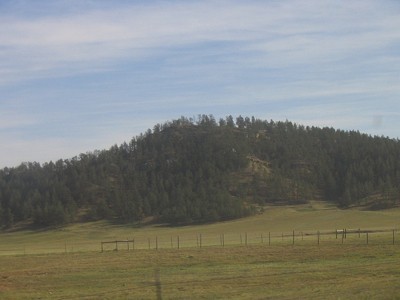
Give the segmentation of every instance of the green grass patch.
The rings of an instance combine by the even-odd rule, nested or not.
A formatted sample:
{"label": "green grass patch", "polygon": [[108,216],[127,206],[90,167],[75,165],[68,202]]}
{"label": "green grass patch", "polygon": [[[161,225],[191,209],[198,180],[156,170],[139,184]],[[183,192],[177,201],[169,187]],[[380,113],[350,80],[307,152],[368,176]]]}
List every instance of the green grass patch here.
{"label": "green grass patch", "polygon": [[[323,202],[312,202],[302,205],[281,207],[277,206],[266,207],[265,212],[259,215],[231,221],[205,225],[171,227],[159,225],[135,226],[114,225],[104,221],[74,224],[61,228],[41,231],[27,230],[0,233],[0,255],[66,253],[93,251],[99,251],[101,241],[135,239],[135,249],[152,249],[156,247],[156,238],[159,248],[167,249],[178,248],[178,236],[181,247],[197,247],[199,243],[199,237],[201,233],[202,246],[221,246],[221,236],[223,233],[225,245],[245,245],[245,235],[249,244],[255,244],[268,243],[268,237],[270,233],[273,244],[292,244],[292,231],[295,230],[296,238],[296,243],[307,241],[316,242],[316,233],[320,230],[322,241],[336,238],[332,235],[328,236],[323,234],[328,232],[333,233],[336,229],[387,230],[396,229],[396,240],[400,241],[399,231],[400,227],[400,209],[395,209],[379,211],[368,211],[357,209],[342,210]],[[392,239],[391,232],[382,235],[382,243],[390,243]],[[377,241],[377,233],[369,235],[371,242]],[[108,245],[107,250],[114,250],[114,245]],[[364,242],[365,236],[354,241]]]}

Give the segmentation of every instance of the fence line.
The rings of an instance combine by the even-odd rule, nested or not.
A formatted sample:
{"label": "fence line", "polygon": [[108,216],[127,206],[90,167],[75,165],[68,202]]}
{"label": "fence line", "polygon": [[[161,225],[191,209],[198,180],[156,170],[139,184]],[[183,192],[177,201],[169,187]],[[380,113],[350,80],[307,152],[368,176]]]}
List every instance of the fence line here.
{"label": "fence line", "polygon": [[222,247],[262,245],[266,246],[323,245],[359,244],[360,245],[381,245],[386,244],[400,245],[400,231],[395,229],[350,229],[344,228],[342,229],[329,230],[321,231],[317,230],[313,231],[299,231],[295,230],[287,231],[271,231],[245,232],[199,233],[187,234],[183,233],[175,234],[147,236],[143,234],[139,234],[125,239],[116,238],[112,240],[76,242],[67,240],[56,243],[36,243],[0,244],[0,256],[7,255],[15,255],[38,254],[87,252],[94,251],[124,251],[147,250],[172,249],[218,247]]}
{"label": "fence line", "polygon": [[[253,233],[239,233],[201,234],[169,236],[160,237],[156,236],[152,238],[136,236],[137,244],[136,249],[147,249],[151,250],[166,249],[196,248],[211,247],[243,246],[256,245],[264,245],[268,246],[275,245],[309,245],[313,243],[316,245],[331,244],[333,243],[338,244],[369,244],[373,241],[376,244],[391,244],[395,245],[397,241],[396,238],[397,232],[395,229],[385,230],[376,230],[370,229],[366,230],[356,229],[345,229],[340,230],[307,232],[294,230],[289,233],[282,232],[281,234],[269,232]],[[128,243],[125,239],[124,241],[107,241],[108,244]],[[107,250],[118,250],[117,246],[115,248]],[[104,251],[103,247],[104,241],[100,249]],[[147,239],[148,247],[145,246]],[[176,243],[172,243],[175,238]]]}
{"label": "fence line", "polygon": [[[124,240],[106,241],[102,241],[101,244],[101,252],[105,251],[104,250],[104,245],[109,244],[115,244],[115,251],[118,251],[118,245],[121,244],[126,244],[128,252],[130,249],[130,245],[132,242],[132,250],[134,250],[134,243],[135,243],[134,239],[130,240]],[[149,249],[150,247],[150,242],[149,244]]]}

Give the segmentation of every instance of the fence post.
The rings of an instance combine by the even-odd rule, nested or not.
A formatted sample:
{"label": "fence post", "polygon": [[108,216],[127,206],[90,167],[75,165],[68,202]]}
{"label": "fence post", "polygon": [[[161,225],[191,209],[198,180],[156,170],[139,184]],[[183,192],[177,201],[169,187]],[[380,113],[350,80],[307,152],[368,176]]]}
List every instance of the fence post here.
{"label": "fence post", "polygon": [[160,270],[158,269],[156,269],[155,274],[155,282],[156,290],[157,300],[162,300],[162,292],[160,276]]}
{"label": "fence post", "polygon": [[158,237],[156,235],[156,250],[158,250]]}
{"label": "fence post", "polygon": [[180,248],[180,238],[178,234],[177,239],[177,246],[179,250]]}
{"label": "fence post", "polygon": [[101,240],[101,252],[105,251],[103,249],[103,242]]}
{"label": "fence post", "polygon": [[320,231],[317,232],[318,242],[318,246],[320,243]]}
{"label": "fence post", "polygon": [[368,246],[369,243],[369,234],[367,231],[366,236],[366,242]]}
{"label": "fence post", "polygon": [[358,230],[358,235],[359,239],[361,237],[360,233],[361,233],[360,227]]}
{"label": "fence post", "polygon": [[247,246],[248,245],[248,241],[247,232],[245,234],[245,245]]}
{"label": "fence post", "polygon": [[293,229],[293,246],[295,243],[295,231]]}
{"label": "fence post", "polygon": [[118,241],[115,241],[116,247],[116,251],[118,251]]}
{"label": "fence post", "polygon": [[200,244],[200,248],[202,248],[202,234],[200,234],[199,236],[200,242],[199,240]]}
{"label": "fence post", "polygon": [[395,243],[395,231],[393,228],[393,246]]}
{"label": "fence post", "polygon": [[240,234],[240,242],[241,246],[243,243],[242,238],[242,234]]}
{"label": "fence post", "polygon": [[271,232],[269,232],[269,237],[268,235],[269,239],[269,247],[271,244]]}
{"label": "fence post", "polygon": [[131,250],[135,250],[135,240],[133,237],[132,241],[133,247],[132,245],[133,249]]}

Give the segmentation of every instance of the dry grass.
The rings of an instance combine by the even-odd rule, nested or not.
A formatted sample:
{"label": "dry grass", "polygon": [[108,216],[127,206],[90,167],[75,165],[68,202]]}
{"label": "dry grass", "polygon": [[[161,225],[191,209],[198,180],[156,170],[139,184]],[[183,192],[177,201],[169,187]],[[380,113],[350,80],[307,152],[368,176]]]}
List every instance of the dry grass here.
{"label": "dry grass", "polygon": [[[354,209],[350,210],[341,210],[318,201],[301,206],[285,207],[269,207],[264,214],[239,220],[215,224],[174,228],[153,225],[140,228],[114,225],[104,222],[77,224],[54,230],[44,231],[22,231],[0,234],[0,299],[156,299],[155,272],[159,269],[162,287],[163,299],[380,299],[394,299],[400,294],[400,232],[395,231],[395,245],[392,245],[392,231],[370,233],[367,246],[366,233],[350,233],[342,242],[341,235],[325,234],[341,228],[362,229],[399,229],[400,209],[371,212]],[[135,251],[127,251],[120,244],[120,251],[113,251],[115,245],[108,245],[105,252],[100,253],[100,241],[131,238],[135,237]],[[197,247],[200,232],[202,236],[202,249]],[[181,248],[177,250],[177,236],[180,236]],[[318,246],[317,230],[321,231],[320,242]],[[220,246],[222,233],[226,247]],[[157,236],[159,251],[154,249]],[[246,233],[249,246],[244,246]],[[271,246],[267,239],[271,231]],[[296,235],[293,246],[293,228]]]}
{"label": "dry grass", "polygon": [[163,299],[300,299],[353,299],[357,298],[390,299],[400,294],[400,286],[398,282],[400,278],[400,250],[399,246],[334,245],[316,246],[260,246],[148,251],[91,252],[68,254],[13,256],[4,256],[0,258],[0,298],[5,299],[156,299],[155,270],[160,270]]}

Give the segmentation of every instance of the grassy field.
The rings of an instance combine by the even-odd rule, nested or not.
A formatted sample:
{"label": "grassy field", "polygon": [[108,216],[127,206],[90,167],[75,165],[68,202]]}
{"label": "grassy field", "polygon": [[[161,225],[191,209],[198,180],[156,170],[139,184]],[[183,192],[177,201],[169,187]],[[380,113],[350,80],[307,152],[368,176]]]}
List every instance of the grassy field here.
{"label": "grassy field", "polygon": [[[380,211],[341,210],[323,203],[315,202],[301,206],[267,208],[264,214],[239,220],[215,224],[174,228],[152,225],[140,227],[119,226],[103,222],[76,224],[53,230],[4,232],[0,234],[0,299],[157,299],[157,272],[159,274],[162,299],[394,299],[400,297],[400,209]],[[104,252],[100,252],[100,242],[135,238],[135,250],[128,251],[125,244],[119,244],[119,251],[114,251],[115,245],[107,245]],[[390,230],[386,232],[369,232],[368,241],[366,233],[355,231],[342,240],[342,235],[336,237],[333,230],[342,228],[368,230]],[[396,229],[394,246],[392,229]],[[202,238],[202,249],[199,244],[200,233]],[[180,249],[176,249],[179,235]],[[321,232],[318,245],[317,231]],[[267,238],[271,232],[271,245]],[[158,250],[154,249],[157,237]],[[295,239],[293,245],[293,230],[295,230]],[[245,237],[249,243],[245,247]]]}
{"label": "grassy field", "polygon": [[[61,228],[41,231],[27,230],[0,233],[0,255],[25,254],[41,254],[90,251],[100,251],[100,241],[135,239],[135,249],[148,249],[150,240],[150,247],[155,249],[155,241],[157,237],[159,248],[176,248],[178,235],[180,239],[180,247],[196,247],[198,242],[198,236],[202,234],[202,242],[204,246],[213,246],[220,245],[220,235],[224,234],[225,245],[233,245],[244,244],[246,232],[250,244],[266,243],[270,232],[273,244],[282,243],[291,245],[293,229],[295,232],[297,241],[301,240],[300,236],[303,232],[303,239],[315,240],[315,234],[319,231],[323,233],[345,228],[349,229],[374,230],[384,229],[388,230],[396,229],[396,238],[400,231],[400,209],[376,211],[367,211],[356,209],[341,210],[322,202],[313,202],[309,204],[289,207],[267,207],[263,214],[232,221],[198,226],[169,227],[160,225],[132,226],[114,225],[103,221],[98,222],[75,224]],[[321,236],[322,240],[332,238],[332,236]],[[386,240],[391,241],[390,233]],[[311,235],[306,239],[306,233]],[[373,235],[370,242],[374,240]],[[280,238],[284,234],[284,239]]]}
{"label": "grassy field", "polygon": [[15,256],[4,256],[0,258],[0,299],[156,299],[157,284],[156,273],[159,272],[162,299],[357,299],[393,299],[400,296],[400,248],[396,246],[357,246],[353,245],[337,246],[276,246],[268,247],[255,245],[248,247],[235,247],[150,251],[146,250],[110,252],[85,252],[81,253]]}

